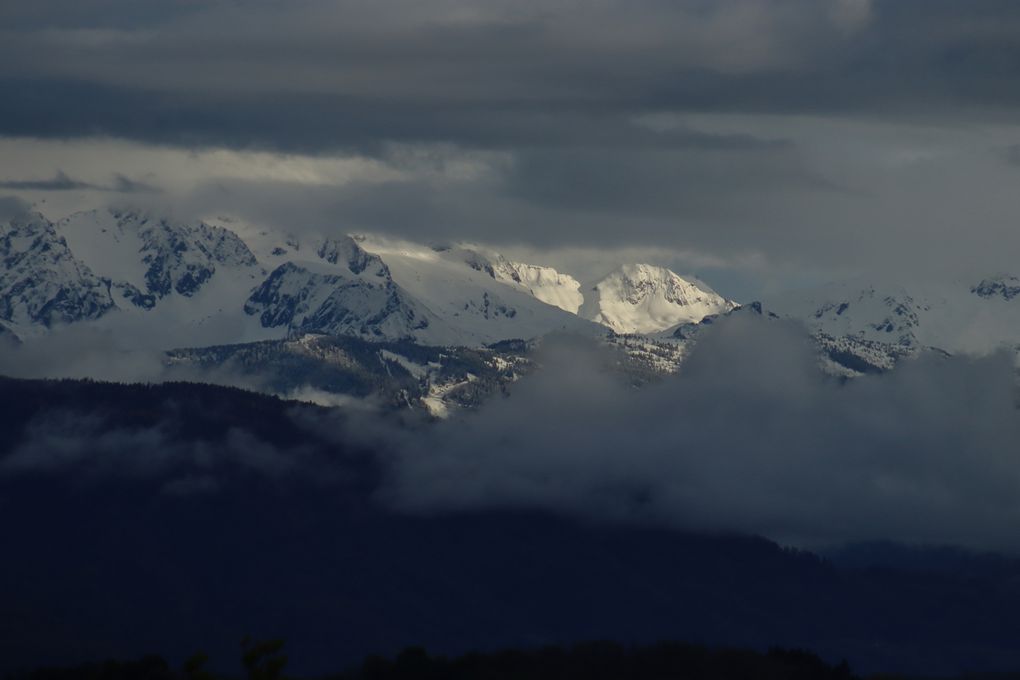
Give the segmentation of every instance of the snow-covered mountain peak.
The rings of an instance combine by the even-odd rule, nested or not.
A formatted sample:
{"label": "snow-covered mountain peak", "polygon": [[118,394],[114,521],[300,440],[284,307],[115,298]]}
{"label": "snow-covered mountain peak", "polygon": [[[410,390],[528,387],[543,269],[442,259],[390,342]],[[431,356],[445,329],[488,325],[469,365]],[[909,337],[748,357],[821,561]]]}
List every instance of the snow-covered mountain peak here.
{"label": "snow-covered mountain peak", "polygon": [[735,308],[737,304],[722,297],[706,285],[694,279],[686,279],[666,268],[648,264],[628,264],[611,273],[592,287],[579,311],[580,316],[605,325],[618,333],[654,333],[680,324],[697,322],[707,316],[726,312]]}
{"label": "snow-covered mountain peak", "polygon": [[14,218],[0,230],[0,319],[24,330],[34,325],[43,327],[99,318],[114,307],[108,283],[99,277],[71,251],[66,241],[48,220],[37,212]]}
{"label": "snow-covered mountain peak", "polygon": [[97,273],[127,291],[124,296],[138,306],[150,308],[159,300],[173,294],[191,297],[213,277],[219,268],[234,269],[257,266],[256,259],[245,243],[234,232],[202,222],[178,222],[140,212],[107,209],[76,213],[58,222],[57,228],[75,254]]}

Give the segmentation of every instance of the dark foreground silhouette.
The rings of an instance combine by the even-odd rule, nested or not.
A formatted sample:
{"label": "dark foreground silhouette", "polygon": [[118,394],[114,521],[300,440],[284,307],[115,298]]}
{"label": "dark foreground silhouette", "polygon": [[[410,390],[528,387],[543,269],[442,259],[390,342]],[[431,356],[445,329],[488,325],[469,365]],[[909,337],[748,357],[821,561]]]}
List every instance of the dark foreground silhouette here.
{"label": "dark foreground silhouette", "polygon": [[754,537],[701,535],[660,528],[597,524],[545,513],[506,510],[429,516],[397,515],[373,501],[386,464],[370,451],[351,450],[336,439],[337,415],[238,390],[200,385],[124,386],[79,382],[0,382],[0,673],[107,658],[132,659],[158,649],[176,669],[198,648],[205,648],[214,672],[233,667],[239,630],[290,639],[291,671],[301,677],[321,676],[358,663],[369,654],[393,655],[413,644],[447,656],[506,648],[531,649],[607,638],[629,646],[669,639],[764,650],[773,646],[812,649],[830,664],[846,658],[857,671],[944,675],[1020,669],[1020,565],[1013,559],[917,554],[878,549],[845,553],[836,562]]}
{"label": "dark foreground silhouette", "polygon": [[[594,642],[565,647],[552,646],[533,650],[506,650],[490,653],[471,653],[456,657],[432,656],[424,648],[408,648],[392,658],[368,657],[359,668],[325,676],[330,680],[578,680],[798,680],[850,680],[857,678],[844,661],[832,666],[811,652],[775,648],[765,653],[736,649],[715,649],[703,646],[677,643],[662,643],[641,647],[627,647],[611,642]],[[13,676],[9,680],[218,680],[223,677],[206,670],[207,656],[200,652],[187,660],[180,669],[174,669],[161,657],[152,655],[130,662],[111,661],[74,667],[42,669]],[[288,660],[281,640],[257,641],[246,640],[238,670],[230,677],[243,677],[249,680],[285,680]]]}

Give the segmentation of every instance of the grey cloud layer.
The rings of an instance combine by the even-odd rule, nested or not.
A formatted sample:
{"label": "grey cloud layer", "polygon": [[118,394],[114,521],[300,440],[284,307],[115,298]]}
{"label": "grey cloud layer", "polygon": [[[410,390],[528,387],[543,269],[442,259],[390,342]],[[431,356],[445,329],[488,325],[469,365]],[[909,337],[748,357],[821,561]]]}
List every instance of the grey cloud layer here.
{"label": "grey cloud layer", "polygon": [[1020,16],[1017,6],[993,0],[959,3],[946,0],[769,0],[585,2],[364,2],[139,3],[112,1],[42,3],[42,8],[7,7],[1,11],[0,73],[7,95],[0,109],[0,130],[7,133],[70,136],[100,133],[181,144],[221,144],[305,150],[370,146],[383,140],[444,141],[486,146],[513,143],[558,143],[584,132],[600,137],[619,135],[620,121],[637,112],[666,109],[729,111],[864,113],[937,116],[954,107],[1011,108],[1018,104],[1012,83]]}

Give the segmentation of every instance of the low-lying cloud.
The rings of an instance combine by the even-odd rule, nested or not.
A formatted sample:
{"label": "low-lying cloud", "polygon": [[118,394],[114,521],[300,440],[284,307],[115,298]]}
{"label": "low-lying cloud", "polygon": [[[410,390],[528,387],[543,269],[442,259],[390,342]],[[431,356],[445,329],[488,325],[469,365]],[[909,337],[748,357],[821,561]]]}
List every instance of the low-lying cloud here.
{"label": "low-lying cloud", "polygon": [[[241,422],[222,437],[206,440],[181,439],[168,415],[157,426],[133,427],[94,413],[54,410],[29,423],[17,447],[5,453],[0,469],[6,476],[78,470],[98,477],[157,479],[167,494],[211,493],[240,469],[263,477],[317,483],[335,476],[331,451],[375,451],[387,474],[374,497],[392,511],[416,513],[458,512],[482,509],[540,509],[601,521],[668,525],[688,530],[751,533],[810,548],[855,541],[883,540],[1019,551],[1015,528],[1020,520],[1020,415],[1013,355],[1005,353],[979,358],[933,355],[902,362],[893,372],[843,381],[819,370],[817,347],[803,328],[788,322],[736,316],[707,328],[677,375],[635,388],[612,351],[569,336],[547,340],[537,359],[541,369],[513,384],[508,396],[493,396],[476,410],[427,426],[407,413],[383,414],[368,402],[329,401],[335,411],[296,408],[286,421],[294,433],[286,446],[271,443]],[[230,383],[243,379],[226,372],[221,376],[195,374],[192,379]],[[292,396],[320,402],[324,396],[297,389]],[[147,370],[152,357],[141,357],[134,371]],[[164,380],[169,374],[152,373],[152,380]]]}
{"label": "low-lying cloud", "polygon": [[[13,444],[0,448],[0,482],[17,481],[27,477],[54,476],[80,483],[96,484],[117,481],[132,485],[154,485],[160,492],[176,497],[213,493],[236,484],[240,478],[252,477],[276,484],[293,483],[343,485],[352,481],[354,465],[340,453],[344,447],[333,445],[310,426],[324,417],[301,406],[280,406],[287,423],[291,418],[303,436],[290,442],[271,441],[271,437],[282,438],[283,432],[256,432],[262,423],[228,421],[238,413],[230,412],[221,416],[228,422],[216,424],[216,413],[195,413],[193,407],[183,408],[169,396],[154,411],[159,417],[151,422],[131,422],[134,415],[129,408],[81,403],[44,408],[13,433]],[[145,414],[154,410],[152,404],[137,407]],[[343,427],[343,419],[334,416],[332,426]]]}
{"label": "low-lying cloud", "polygon": [[732,318],[705,335],[677,377],[637,390],[605,366],[612,358],[572,340],[553,343],[543,352],[543,370],[521,381],[506,399],[496,399],[474,413],[391,443],[393,474],[381,497],[404,510],[436,512],[482,507],[537,507],[611,520],[665,523],[696,530],[749,532],[800,545],[816,546],[847,541],[882,539],[1006,549],[1020,548],[1014,527],[1020,518],[1020,455],[1020,414],[1017,410],[1015,374],[1010,356],[997,355],[979,359],[926,357],[906,362],[892,373],[842,382],[818,371],[816,350],[800,327],[777,322]]}

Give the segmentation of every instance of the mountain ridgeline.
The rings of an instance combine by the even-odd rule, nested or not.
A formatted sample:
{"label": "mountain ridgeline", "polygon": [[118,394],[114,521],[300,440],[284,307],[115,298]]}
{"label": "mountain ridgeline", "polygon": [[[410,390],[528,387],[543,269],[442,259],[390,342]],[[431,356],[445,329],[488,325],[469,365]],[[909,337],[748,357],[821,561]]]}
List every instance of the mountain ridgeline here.
{"label": "mountain ridgeline", "polygon": [[[94,210],[51,222],[38,213],[16,218],[0,228],[0,320],[13,332],[30,336],[47,327],[94,321],[115,313],[143,313],[174,305],[178,321],[199,324],[210,311],[256,318],[261,329],[276,329],[278,337],[298,333],[350,335],[379,341],[412,339],[423,344],[473,346],[512,339],[529,340],[557,330],[598,332],[594,320],[622,333],[657,331],[735,307],[702,284],[686,281],[665,269],[643,265],[623,267],[585,293],[575,278],[550,268],[511,261],[501,255],[465,247],[429,247],[346,236],[272,239],[265,234],[237,233],[225,225],[178,221],[130,211]],[[264,339],[241,336],[229,340]]]}
{"label": "mountain ridgeline", "polygon": [[[902,359],[927,351],[983,353],[1020,346],[1020,285],[1009,275],[912,289],[872,282],[847,282],[802,290],[743,306],[722,296],[700,281],[651,264],[626,264],[591,283],[548,267],[514,261],[484,248],[461,245],[428,246],[367,235],[291,236],[224,218],[202,221],[182,221],[134,211],[102,209],[83,212],[52,222],[35,212],[0,225],[0,347],[9,352],[21,342],[83,328],[111,334],[125,347],[144,337],[145,349],[166,352],[167,366],[234,370],[238,365],[253,386],[277,385],[279,395],[300,387],[298,379],[315,374],[307,365],[314,358],[327,376],[346,370],[347,380],[318,379],[310,386],[335,393],[363,395],[361,386],[374,381],[385,401],[412,403],[440,416],[465,401],[450,395],[484,394],[479,385],[509,385],[530,365],[529,350],[550,334],[567,333],[590,338],[621,353],[621,365],[640,383],[677,369],[691,346],[720,315],[751,314],[803,323],[814,336],[822,369],[843,377],[890,370]],[[284,380],[278,364],[284,354],[306,367]],[[488,358],[469,372],[456,357],[472,353]],[[376,343],[376,351],[347,351],[359,342]],[[424,363],[409,359],[410,355],[430,357]],[[417,387],[406,391],[407,373]]]}

